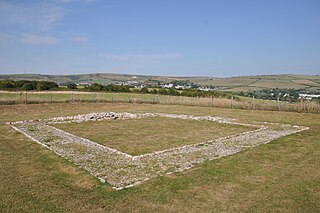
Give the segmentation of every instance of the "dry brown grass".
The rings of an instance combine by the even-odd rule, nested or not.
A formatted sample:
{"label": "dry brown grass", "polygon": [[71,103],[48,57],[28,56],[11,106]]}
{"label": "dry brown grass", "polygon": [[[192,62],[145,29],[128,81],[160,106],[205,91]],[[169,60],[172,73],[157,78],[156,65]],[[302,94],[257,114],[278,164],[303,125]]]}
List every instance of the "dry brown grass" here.
{"label": "dry brown grass", "polygon": [[173,96],[149,94],[119,93],[62,93],[58,92],[32,93],[21,93],[0,93],[0,104],[37,103],[57,103],[92,102],[97,103],[101,102],[108,103],[131,103],[173,105],[200,106],[226,108],[254,110],[276,111],[299,112],[316,113],[320,113],[320,102],[315,100],[313,101],[307,101],[305,100],[299,103],[297,102],[292,103],[286,102],[281,102],[277,103],[276,101],[255,99],[245,97],[230,99],[232,98],[220,97],[193,97]]}

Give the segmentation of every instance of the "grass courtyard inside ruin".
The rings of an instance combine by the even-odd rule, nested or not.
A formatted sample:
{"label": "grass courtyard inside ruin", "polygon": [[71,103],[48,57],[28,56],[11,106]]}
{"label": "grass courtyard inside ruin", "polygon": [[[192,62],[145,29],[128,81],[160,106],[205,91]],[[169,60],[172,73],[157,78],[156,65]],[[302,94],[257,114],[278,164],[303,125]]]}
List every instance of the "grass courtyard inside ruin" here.
{"label": "grass courtyard inside ruin", "polygon": [[53,125],[56,127],[70,133],[118,150],[133,155],[139,155],[181,146],[186,145],[204,142],[215,139],[252,130],[255,128],[245,126],[226,124],[222,124],[210,121],[204,121],[188,120],[160,117],[148,117],[150,118],[137,119],[115,120],[96,121],[88,122],[61,124]]}

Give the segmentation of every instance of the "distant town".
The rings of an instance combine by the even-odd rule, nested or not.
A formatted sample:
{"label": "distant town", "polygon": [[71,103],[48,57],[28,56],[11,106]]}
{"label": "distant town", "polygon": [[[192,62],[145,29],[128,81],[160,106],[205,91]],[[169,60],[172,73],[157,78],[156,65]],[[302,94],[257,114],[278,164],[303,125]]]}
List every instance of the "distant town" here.
{"label": "distant town", "polygon": [[37,81],[21,80],[15,81],[8,79],[0,81],[0,89],[5,90],[34,91],[51,90],[63,90],[96,91],[116,92],[133,93],[148,93],[164,95],[197,97],[218,97],[223,96],[228,98],[241,97],[239,96],[267,100],[283,101],[292,102],[296,102],[300,100],[320,100],[320,93],[307,91],[303,89],[283,88],[282,89],[276,88],[268,88],[256,90],[242,91],[226,91],[229,87],[224,86],[202,85],[197,84],[188,80],[174,80],[167,83],[164,83],[158,80],[150,80],[141,81],[135,80],[119,81],[105,85],[88,81],[80,82],[68,82],[60,84],[50,81]]}

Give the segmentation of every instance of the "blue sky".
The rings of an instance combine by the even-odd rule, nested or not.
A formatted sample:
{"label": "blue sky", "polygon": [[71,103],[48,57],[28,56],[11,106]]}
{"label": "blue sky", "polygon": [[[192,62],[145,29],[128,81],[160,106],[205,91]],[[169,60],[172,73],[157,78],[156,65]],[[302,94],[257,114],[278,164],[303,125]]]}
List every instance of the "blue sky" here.
{"label": "blue sky", "polygon": [[85,73],[118,73],[187,76],[213,76],[220,77],[231,76],[287,73],[316,75],[320,73],[320,0],[314,0],[126,0],[16,0],[0,0],[0,73],[80,74]]}

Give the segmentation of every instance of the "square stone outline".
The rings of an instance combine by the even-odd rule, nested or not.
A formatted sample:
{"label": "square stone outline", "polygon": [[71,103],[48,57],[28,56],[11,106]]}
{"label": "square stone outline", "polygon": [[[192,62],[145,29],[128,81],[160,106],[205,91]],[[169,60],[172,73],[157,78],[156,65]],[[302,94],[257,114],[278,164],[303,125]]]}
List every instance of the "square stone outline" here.
{"label": "square stone outline", "polygon": [[[263,122],[242,123],[238,122],[234,119],[220,117],[206,116],[199,116],[179,114],[153,113],[125,113],[103,112],[101,113],[91,113],[74,116],[58,117],[26,121],[10,122],[8,124],[31,139],[88,171],[91,174],[103,182],[107,181],[111,185],[116,189],[121,189],[131,187],[151,178],[161,175],[184,171],[205,160],[210,160],[233,154],[245,149],[269,142],[280,137],[308,129],[308,127],[294,126],[282,124]],[[210,141],[177,147],[135,156],[129,154],[118,150],[69,133],[50,125],[50,124],[69,123],[75,123],[113,119],[137,119],[156,116],[180,119],[205,120],[227,124],[251,126],[257,128],[256,130],[248,131]],[[47,131],[49,135],[59,137],[53,143],[46,141],[44,137],[48,134],[41,134]],[[87,150],[82,154],[78,151],[67,145],[78,145]],[[31,126],[35,126],[37,130],[27,130]],[[100,170],[101,164],[105,166]],[[280,132],[277,128],[282,129]],[[39,133],[34,134],[34,131]]]}

